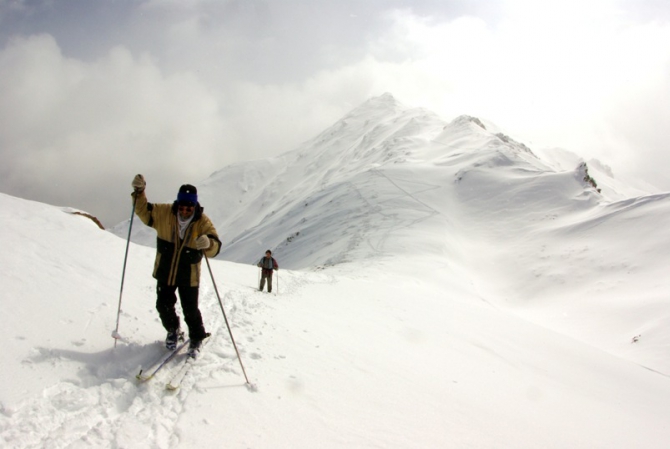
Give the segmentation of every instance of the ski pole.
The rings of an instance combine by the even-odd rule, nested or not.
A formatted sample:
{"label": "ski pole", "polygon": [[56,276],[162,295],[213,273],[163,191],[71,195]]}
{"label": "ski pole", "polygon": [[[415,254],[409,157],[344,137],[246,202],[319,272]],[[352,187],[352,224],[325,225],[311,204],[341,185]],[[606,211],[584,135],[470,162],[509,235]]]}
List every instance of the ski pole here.
{"label": "ski pole", "polygon": [[119,328],[120,317],[122,298],[125,275],[127,260],[128,256],[131,233],[133,223],[133,219],[135,214],[137,192],[136,190],[133,198],[133,202],[128,234],[127,242],[124,259],[121,282],[117,314],[116,327],[111,336],[114,338],[114,346],[116,348],[117,340],[121,338],[118,332]]}
{"label": "ski pole", "polygon": [[248,379],[245,368],[243,366],[239,351],[235,342],[220,296],[217,287],[209,261],[208,256],[203,252],[214,288],[227,328],[233,345],[235,350],[246,381],[247,385],[252,386]]}

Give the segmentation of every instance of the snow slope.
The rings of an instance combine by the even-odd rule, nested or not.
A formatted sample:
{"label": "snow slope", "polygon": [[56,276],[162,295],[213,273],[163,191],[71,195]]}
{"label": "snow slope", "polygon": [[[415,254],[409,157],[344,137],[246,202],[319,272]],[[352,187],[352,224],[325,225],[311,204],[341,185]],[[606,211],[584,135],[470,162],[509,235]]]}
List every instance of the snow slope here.
{"label": "snow slope", "polygon": [[[160,353],[164,334],[153,308],[155,285],[150,276],[155,251],[149,246],[130,244],[119,330],[124,339],[114,348],[110,333],[115,327],[127,223],[114,230],[122,239],[63,209],[0,194],[3,258],[0,323],[10,341],[0,386],[0,447],[198,448],[203,447],[258,448],[502,448],[667,448],[670,389],[668,353],[668,224],[669,194],[645,195],[612,181],[600,194],[586,181],[583,166],[567,167],[537,153],[477,119],[465,116],[446,124],[428,110],[404,108],[388,94],[361,105],[315,139],[278,158],[225,167],[198,185],[202,203],[224,238],[226,249],[210,266],[247,372],[257,391],[247,389],[207,269],[202,270],[201,309],[212,338],[197,366],[175,395],[163,390],[170,373],[139,386],[133,376]],[[270,247],[281,263],[276,294],[258,293],[256,261]],[[147,244],[153,236],[136,220],[133,239]]]}

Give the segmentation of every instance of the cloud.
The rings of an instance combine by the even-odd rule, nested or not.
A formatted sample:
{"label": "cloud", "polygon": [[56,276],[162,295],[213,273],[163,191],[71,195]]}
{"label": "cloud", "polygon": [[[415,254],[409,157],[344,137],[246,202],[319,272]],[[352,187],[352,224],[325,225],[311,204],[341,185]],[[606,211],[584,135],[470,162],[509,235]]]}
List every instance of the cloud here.
{"label": "cloud", "polygon": [[180,183],[196,181],[236,159],[235,146],[227,144],[230,133],[221,117],[216,97],[193,76],[187,73],[164,76],[149,57],[134,59],[126,48],[118,47],[94,62],[86,63],[64,57],[54,39],[46,34],[12,41],[0,54],[0,150],[3,159],[1,189],[6,192],[28,198],[39,198],[63,205],[76,205],[104,218],[113,216],[108,210],[110,204],[119,204],[113,198],[127,195],[130,181],[136,172],[144,172],[153,183],[164,200],[171,200]]}
{"label": "cloud", "polygon": [[[632,167],[649,172],[666,158],[670,136],[660,131],[668,118],[667,94],[670,89],[670,25],[666,22],[637,22],[607,1],[592,3],[587,6],[582,2],[554,3],[552,7],[533,7],[534,3],[511,1],[495,26],[478,17],[461,17],[454,20],[436,21],[401,9],[392,13],[393,25],[384,36],[371,44],[370,52],[375,63],[361,62],[372,70],[378,91],[390,91],[406,103],[427,107],[448,119],[465,113],[492,120],[506,131],[533,145],[566,147],[586,157],[603,157],[615,166],[615,172],[630,172]],[[405,54],[403,62],[384,62],[388,53]],[[663,188],[670,189],[667,180]]]}

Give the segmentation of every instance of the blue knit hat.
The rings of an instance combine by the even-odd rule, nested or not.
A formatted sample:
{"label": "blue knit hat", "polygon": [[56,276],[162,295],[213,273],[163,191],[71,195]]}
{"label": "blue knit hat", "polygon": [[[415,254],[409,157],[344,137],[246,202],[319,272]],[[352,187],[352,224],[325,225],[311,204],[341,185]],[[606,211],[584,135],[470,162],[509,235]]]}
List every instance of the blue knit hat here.
{"label": "blue knit hat", "polygon": [[197,204],[198,200],[197,194],[197,190],[195,186],[189,184],[185,184],[180,187],[177,199],[178,204],[183,205],[194,206]]}

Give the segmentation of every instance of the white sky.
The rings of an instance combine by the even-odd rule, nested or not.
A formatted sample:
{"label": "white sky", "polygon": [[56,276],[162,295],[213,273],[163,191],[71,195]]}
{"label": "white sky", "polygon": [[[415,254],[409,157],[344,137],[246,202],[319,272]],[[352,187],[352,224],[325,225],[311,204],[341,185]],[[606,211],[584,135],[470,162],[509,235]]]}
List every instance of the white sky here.
{"label": "white sky", "polygon": [[528,0],[473,1],[421,0],[320,1],[200,0],[92,2],[88,0],[40,1],[0,1],[0,191],[53,204],[83,208],[112,225],[130,216],[129,185],[135,173],[146,174],[153,201],[172,201],[180,184],[198,182],[229,163],[277,155],[312,137],[368,98],[388,91],[406,105],[424,107],[449,120],[464,113],[493,121],[506,133],[531,147],[560,146],[588,158],[597,157],[614,169],[615,175],[634,175],[655,183],[661,190],[670,190],[670,180],[662,171],[670,165],[670,4],[661,0],[532,1]]}

